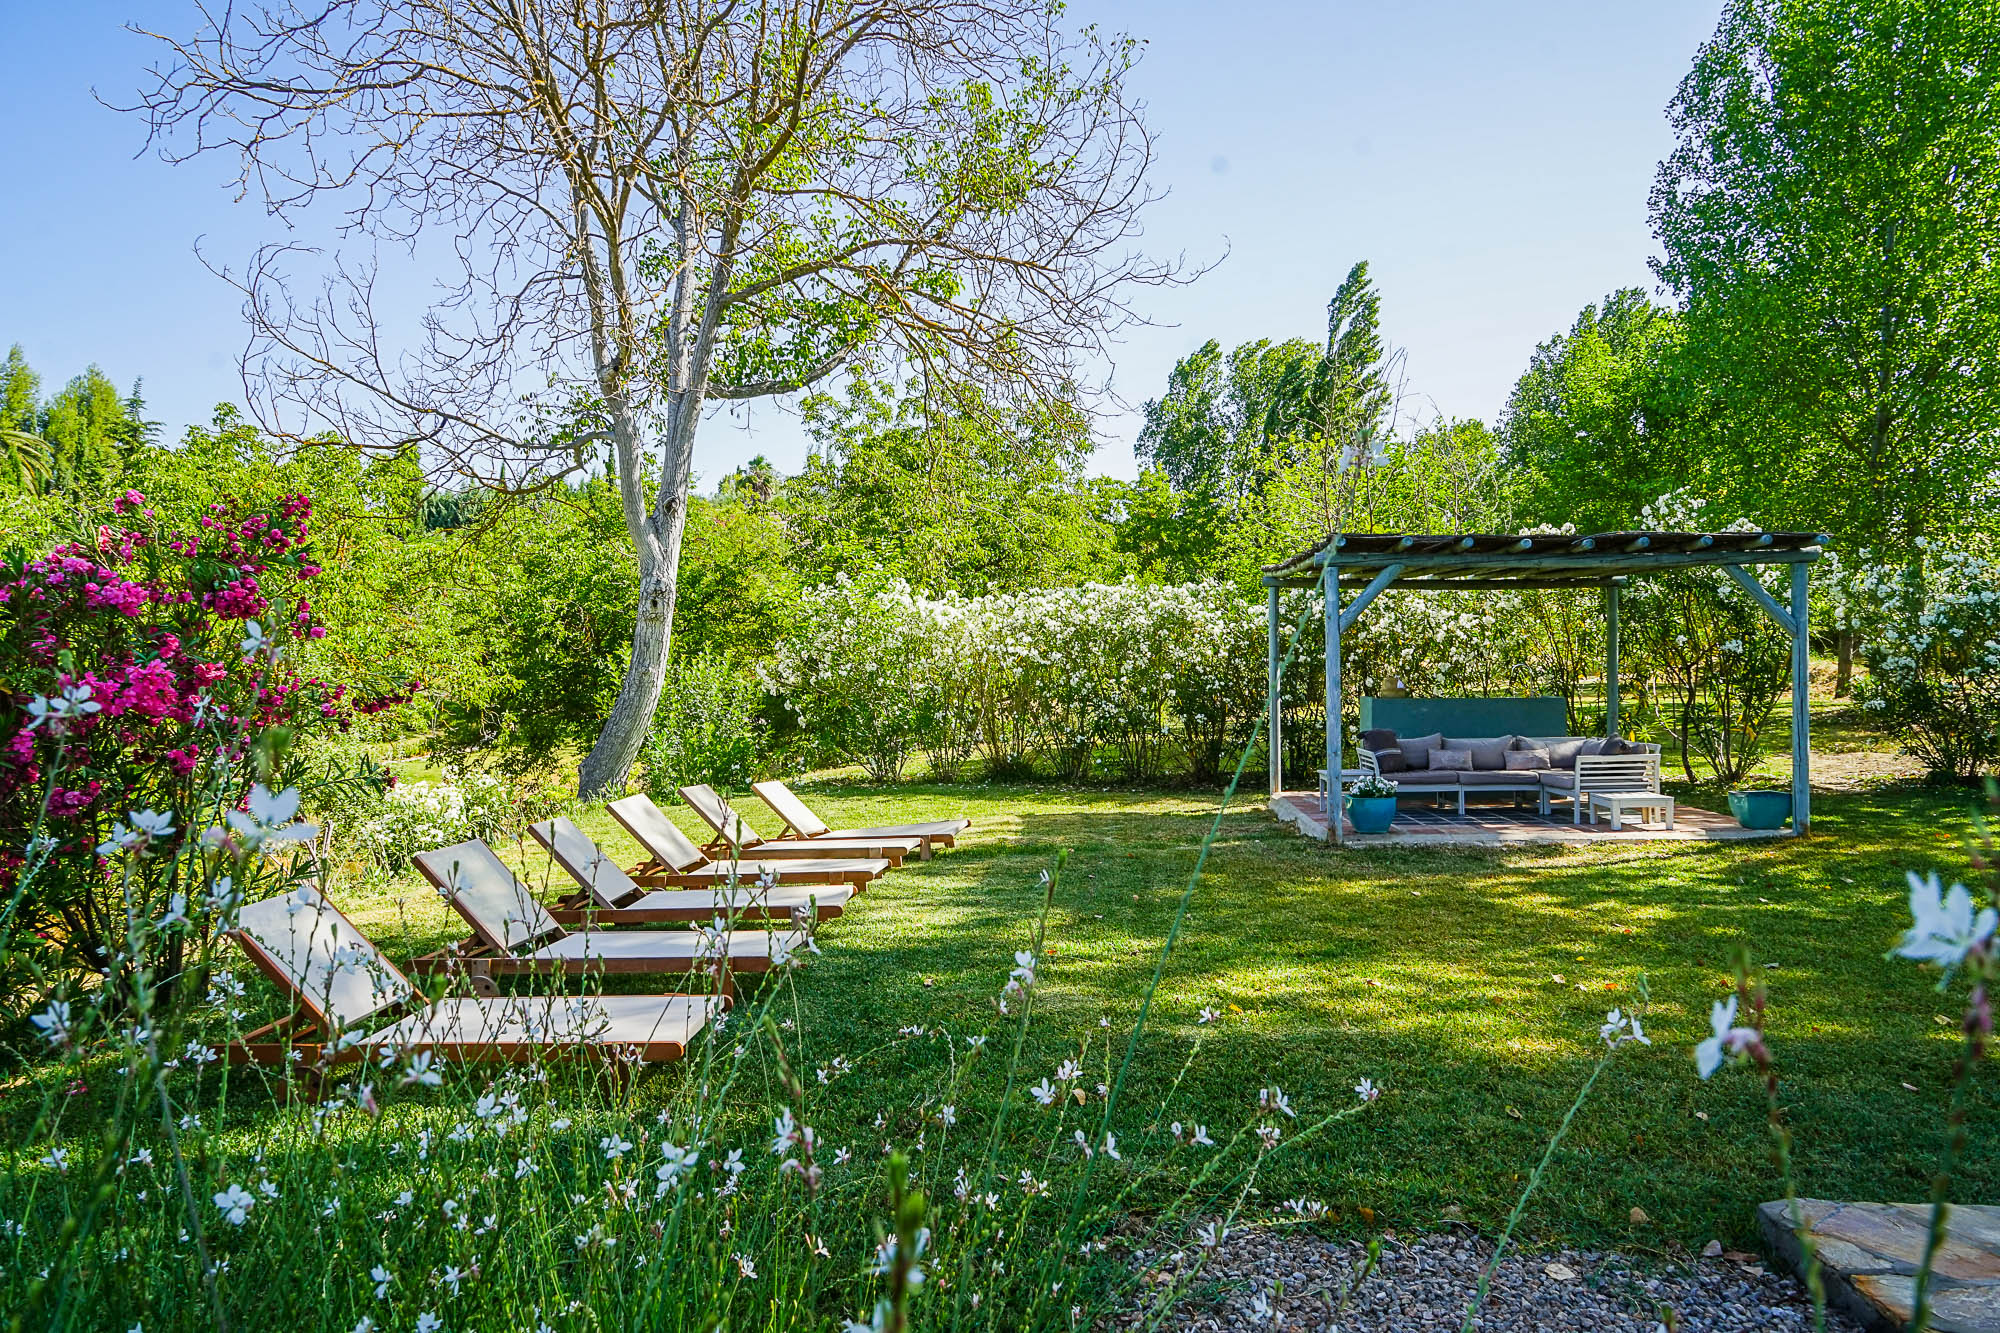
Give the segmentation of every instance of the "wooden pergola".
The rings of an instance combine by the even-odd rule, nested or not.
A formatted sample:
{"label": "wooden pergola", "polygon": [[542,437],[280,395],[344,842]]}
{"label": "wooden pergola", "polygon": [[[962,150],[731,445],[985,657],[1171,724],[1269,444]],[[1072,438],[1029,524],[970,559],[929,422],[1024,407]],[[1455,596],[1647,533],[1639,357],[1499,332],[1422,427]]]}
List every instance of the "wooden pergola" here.
{"label": "wooden pergola", "polygon": [[[1585,535],[1410,534],[1336,533],[1287,560],[1265,567],[1262,581],[1268,592],[1268,726],[1270,790],[1274,797],[1283,791],[1281,728],[1279,595],[1282,589],[1321,587],[1325,601],[1324,647],[1330,830],[1336,842],[1345,840],[1338,804],[1341,781],[1341,639],[1375,598],[1390,588],[1442,591],[1595,587],[1603,590],[1607,635],[1605,680],[1607,735],[1619,735],[1619,594],[1628,579],[1689,567],[1718,567],[1745,589],[1791,639],[1793,794],[1794,833],[1804,833],[1809,825],[1808,568],[1832,542],[1826,533],[1735,531],[1707,533],[1631,531]],[[1749,571],[1749,565],[1790,565],[1789,611]],[[1355,590],[1343,607],[1342,590]]]}

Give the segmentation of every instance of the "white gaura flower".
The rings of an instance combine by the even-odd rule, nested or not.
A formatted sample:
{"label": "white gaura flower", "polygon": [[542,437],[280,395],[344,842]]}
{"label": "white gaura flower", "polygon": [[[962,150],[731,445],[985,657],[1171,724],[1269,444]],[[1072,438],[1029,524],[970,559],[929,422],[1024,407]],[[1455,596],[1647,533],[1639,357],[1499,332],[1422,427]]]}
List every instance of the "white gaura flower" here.
{"label": "white gaura flower", "polygon": [[632,1149],[634,1145],[629,1141],[624,1140],[615,1133],[601,1140],[600,1147],[608,1161],[615,1162]]}
{"label": "white gaura flower", "polygon": [[[665,1196],[675,1185],[682,1176],[691,1170],[700,1160],[693,1148],[684,1148],[668,1142],[663,1147],[664,1163],[654,1171],[658,1182],[656,1189],[656,1198]],[[740,1161],[740,1153],[735,1155]]]}
{"label": "white gaura flower", "polygon": [[420,1313],[414,1327],[416,1333],[436,1333],[444,1326],[441,1318],[433,1312],[427,1311]]}
{"label": "white gaura flower", "polygon": [[1707,1080],[1719,1069],[1726,1056],[1742,1050],[1758,1036],[1753,1029],[1737,1027],[1735,1023],[1738,1009],[1738,997],[1732,994],[1727,999],[1713,1003],[1711,1014],[1712,1035],[1694,1048],[1699,1076]]}
{"label": "white gaura flower", "polygon": [[1963,884],[1954,883],[1946,894],[1935,871],[1925,878],[1909,871],[1907,878],[1910,889],[1909,903],[1914,922],[1893,951],[1900,956],[1939,964],[1949,969],[1960,965],[1971,950],[1989,941],[2000,922],[2000,916],[1991,905],[1981,908],[1975,916],[1970,894]]}
{"label": "white gaura flower", "polygon": [[213,1203],[231,1225],[240,1226],[245,1223],[248,1213],[255,1203],[255,1198],[238,1184],[231,1184],[227,1191],[216,1193],[213,1197]]}
{"label": "white gaura flower", "polygon": [[70,1005],[64,1000],[52,1000],[44,1010],[31,1016],[30,1022],[51,1046],[60,1046],[68,1042],[72,1034]]}
{"label": "white gaura flower", "polygon": [[1036,978],[1036,958],[1031,951],[1021,950],[1014,953],[1015,965],[1009,974],[1012,979],[1019,982],[1023,989],[1034,986]]}
{"label": "white gaura flower", "polygon": [[385,1298],[389,1287],[392,1281],[392,1274],[384,1267],[378,1264],[372,1268],[369,1276],[375,1285],[375,1294],[378,1300]]}
{"label": "white gaura flower", "polygon": [[[242,843],[253,849],[269,843],[310,840],[317,832],[316,825],[296,819],[300,794],[295,786],[274,794],[261,783],[253,785],[245,810],[232,810],[226,815],[230,830]],[[211,840],[217,831],[211,830]]]}
{"label": "white gaura flower", "polygon": [[1050,1106],[1055,1101],[1057,1094],[1055,1089],[1045,1076],[1039,1083],[1029,1088],[1028,1092],[1038,1103],[1044,1107]]}
{"label": "white gaura flower", "polygon": [[1639,1015],[1615,1008],[1608,1013],[1606,1021],[1600,1028],[1600,1037],[1609,1047],[1614,1048],[1626,1042],[1634,1042],[1650,1045],[1650,1040],[1643,1032]]}
{"label": "white gaura flower", "polygon": [[1354,1087],[1354,1092],[1363,1103],[1376,1101],[1381,1094],[1380,1088],[1372,1082],[1370,1078],[1364,1076],[1360,1082]]}
{"label": "white gaura flower", "polygon": [[250,657],[262,652],[270,641],[259,622],[253,619],[244,622],[245,635],[240,644],[241,653],[245,657]]}

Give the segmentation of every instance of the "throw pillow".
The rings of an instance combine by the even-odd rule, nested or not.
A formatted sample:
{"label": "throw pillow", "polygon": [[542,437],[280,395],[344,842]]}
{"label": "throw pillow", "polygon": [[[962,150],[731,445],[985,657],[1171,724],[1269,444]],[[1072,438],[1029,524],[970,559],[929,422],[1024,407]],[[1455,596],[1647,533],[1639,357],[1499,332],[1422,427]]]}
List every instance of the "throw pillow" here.
{"label": "throw pillow", "polygon": [[1399,737],[1396,743],[1402,752],[1410,771],[1430,768],[1429,756],[1441,746],[1443,738],[1438,732],[1426,736],[1406,738]]}
{"label": "throw pillow", "polygon": [[1429,753],[1430,769],[1442,771],[1471,771],[1473,766],[1473,753],[1469,750],[1440,748]]}
{"label": "throw pillow", "polygon": [[1538,748],[1517,748],[1507,751],[1505,755],[1506,767],[1508,771],[1535,771],[1551,768],[1550,755],[1547,750]]}
{"label": "throw pillow", "polygon": [[1473,769],[1483,771],[1500,771],[1506,768],[1504,755],[1515,738],[1511,735],[1497,737],[1464,739],[1460,738],[1446,738],[1443,744],[1453,749],[1467,750],[1472,756]]}
{"label": "throw pillow", "polygon": [[1392,744],[1388,749],[1371,750],[1376,759],[1377,770],[1384,775],[1409,771],[1409,765],[1402,751]]}
{"label": "throw pillow", "polygon": [[1379,753],[1398,748],[1398,738],[1395,730],[1386,728],[1373,728],[1360,732],[1359,743],[1364,748]]}

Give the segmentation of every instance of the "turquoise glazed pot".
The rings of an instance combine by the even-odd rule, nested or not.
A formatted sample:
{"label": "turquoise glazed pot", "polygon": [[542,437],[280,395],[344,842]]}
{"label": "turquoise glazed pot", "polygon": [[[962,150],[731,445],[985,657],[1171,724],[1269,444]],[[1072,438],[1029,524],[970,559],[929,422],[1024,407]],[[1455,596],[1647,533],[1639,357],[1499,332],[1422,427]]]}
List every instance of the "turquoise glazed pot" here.
{"label": "turquoise glazed pot", "polygon": [[1731,813],[1743,828],[1750,829],[1774,829],[1782,827],[1790,820],[1792,809],[1792,793],[1784,790],[1746,790],[1729,792],[1727,797]]}
{"label": "turquoise glazed pot", "polygon": [[1356,833],[1371,834],[1386,832],[1392,824],[1396,809],[1396,797],[1369,797],[1349,796],[1347,800],[1348,817]]}

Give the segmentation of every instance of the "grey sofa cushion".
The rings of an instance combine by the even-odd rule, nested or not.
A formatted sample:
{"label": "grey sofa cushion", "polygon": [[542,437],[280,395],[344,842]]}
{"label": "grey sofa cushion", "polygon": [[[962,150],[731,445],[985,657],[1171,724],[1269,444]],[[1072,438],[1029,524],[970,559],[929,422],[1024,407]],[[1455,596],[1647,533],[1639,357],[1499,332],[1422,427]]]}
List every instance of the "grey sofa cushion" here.
{"label": "grey sofa cushion", "polygon": [[1432,771],[1450,770],[1461,774],[1473,771],[1473,762],[1474,756],[1472,750],[1450,747],[1442,747],[1429,753],[1429,763]]}
{"label": "grey sofa cushion", "polygon": [[1578,751],[1578,757],[1599,756],[1609,753],[1619,753],[1615,750],[1607,751],[1606,745],[1623,745],[1622,741],[1599,737],[1591,737],[1584,740]]}
{"label": "grey sofa cushion", "polygon": [[1435,788],[1449,791],[1457,788],[1462,774],[1454,771],[1410,770],[1386,779],[1404,790],[1429,790]]}
{"label": "grey sofa cushion", "polygon": [[1507,771],[1532,773],[1552,767],[1549,750],[1537,747],[1531,748],[1516,746],[1504,755]]}
{"label": "grey sofa cushion", "polygon": [[1424,770],[1430,768],[1429,755],[1442,745],[1442,736],[1438,732],[1426,736],[1414,737],[1397,737],[1397,743],[1411,771]]}
{"label": "grey sofa cushion", "polygon": [[1476,738],[1445,738],[1443,747],[1455,750],[1465,750],[1471,753],[1473,769],[1481,771],[1496,771],[1505,769],[1505,754],[1516,739],[1512,734],[1498,737]]}
{"label": "grey sofa cushion", "polygon": [[1530,788],[1537,784],[1537,774],[1532,772],[1497,770],[1476,770],[1456,774],[1459,784],[1464,787],[1503,786]]}
{"label": "grey sofa cushion", "polygon": [[1586,738],[1578,737],[1524,737],[1517,738],[1516,748],[1534,747],[1547,750],[1549,755],[1548,769],[1573,770],[1576,757]]}
{"label": "grey sofa cushion", "polygon": [[1559,790],[1575,790],[1576,775],[1573,769],[1565,771],[1548,770],[1539,774],[1539,783],[1544,789]]}

